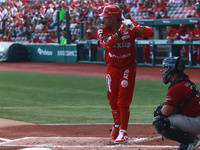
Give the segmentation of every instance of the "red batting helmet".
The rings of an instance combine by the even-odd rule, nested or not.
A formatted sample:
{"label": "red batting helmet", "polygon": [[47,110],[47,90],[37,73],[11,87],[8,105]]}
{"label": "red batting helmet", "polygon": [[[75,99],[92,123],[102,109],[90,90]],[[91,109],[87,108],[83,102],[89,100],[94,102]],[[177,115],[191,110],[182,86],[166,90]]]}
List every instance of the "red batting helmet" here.
{"label": "red batting helmet", "polygon": [[105,6],[102,13],[100,14],[99,15],[99,16],[104,17],[116,16],[117,17],[120,19],[121,19],[122,11],[118,6],[114,5],[107,5],[109,6]]}
{"label": "red batting helmet", "polygon": [[184,23],[180,23],[179,26],[180,28],[185,27],[185,24]]}

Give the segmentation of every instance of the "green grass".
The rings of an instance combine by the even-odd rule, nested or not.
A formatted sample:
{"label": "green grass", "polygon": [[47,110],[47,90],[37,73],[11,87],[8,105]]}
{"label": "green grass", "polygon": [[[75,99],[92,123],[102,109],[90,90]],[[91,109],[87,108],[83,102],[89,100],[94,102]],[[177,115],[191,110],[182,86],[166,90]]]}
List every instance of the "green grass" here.
{"label": "green grass", "polygon": [[[113,123],[106,94],[106,84],[105,78],[97,77],[74,76],[68,75],[47,74],[35,73],[30,73],[6,71],[0,71],[0,118],[4,118],[35,123],[40,124],[49,124],[72,123]],[[136,80],[136,84],[134,94],[133,101],[131,105],[131,110],[130,123],[151,123],[153,118],[153,111],[159,103],[164,102],[168,86],[164,84],[160,81]],[[196,85],[200,88],[200,83]]]}

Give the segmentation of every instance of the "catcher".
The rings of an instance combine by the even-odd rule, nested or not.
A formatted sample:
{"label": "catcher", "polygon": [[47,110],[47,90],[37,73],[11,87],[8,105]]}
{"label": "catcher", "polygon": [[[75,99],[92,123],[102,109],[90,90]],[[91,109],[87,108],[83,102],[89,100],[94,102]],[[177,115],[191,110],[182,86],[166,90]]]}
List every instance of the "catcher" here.
{"label": "catcher", "polygon": [[185,64],[183,60],[179,57],[168,57],[164,59],[162,64],[163,68],[161,71],[162,78],[164,83],[167,84],[169,81],[171,84],[168,89],[166,100],[163,104],[160,104],[154,112],[154,116],[153,125],[157,132],[166,138],[182,143],[177,150],[193,150],[200,145],[200,139],[197,137],[200,133],[200,95],[198,90],[194,83],[190,81],[189,77],[184,73],[185,68]]}

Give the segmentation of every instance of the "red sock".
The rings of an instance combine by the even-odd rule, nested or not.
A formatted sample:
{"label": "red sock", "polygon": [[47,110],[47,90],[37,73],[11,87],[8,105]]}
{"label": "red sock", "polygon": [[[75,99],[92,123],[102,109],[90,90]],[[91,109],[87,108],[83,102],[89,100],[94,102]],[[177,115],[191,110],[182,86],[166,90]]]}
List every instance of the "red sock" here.
{"label": "red sock", "polygon": [[120,113],[121,125],[121,129],[126,130],[127,130],[129,119],[130,114],[130,110],[129,107],[122,107],[124,108],[120,108]]}
{"label": "red sock", "polygon": [[114,124],[116,125],[120,125],[120,109],[116,110],[111,110],[112,116],[113,116]]}

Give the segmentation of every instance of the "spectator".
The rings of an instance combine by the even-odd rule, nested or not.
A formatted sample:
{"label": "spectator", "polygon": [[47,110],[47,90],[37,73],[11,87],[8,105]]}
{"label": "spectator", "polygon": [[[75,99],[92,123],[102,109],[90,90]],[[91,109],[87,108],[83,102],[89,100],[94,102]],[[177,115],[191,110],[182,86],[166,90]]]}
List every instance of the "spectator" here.
{"label": "spectator", "polygon": [[[195,27],[193,31],[192,30],[191,35],[189,39],[191,41],[196,40],[200,40],[200,21],[195,21]],[[197,63],[195,64],[200,65],[200,45],[194,45],[193,56],[194,63]]]}
{"label": "spectator", "polygon": [[14,42],[14,40],[13,40],[11,35],[9,35],[7,39],[9,43],[10,42]]}
{"label": "spectator", "polygon": [[195,10],[196,2],[196,0],[190,0],[190,10]]}
{"label": "spectator", "polygon": [[37,35],[33,37],[33,43],[43,43],[43,42],[39,37],[39,35]]}
{"label": "spectator", "polygon": [[54,11],[51,4],[48,4],[46,10],[45,14],[51,16],[52,16]]}
{"label": "spectator", "polygon": [[67,44],[66,32],[64,31],[61,33],[62,35],[60,39],[61,40],[60,44]]}
{"label": "spectator", "polygon": [[193,15],[191,16],[194,18],[200,18],[200,4],[198,3],[196,3],[195,6],[195,11]]}
{"label": "spectator", "polygon": [[45,37],[45,41],[44,39],[43,43],[53,43],[53,41],[48,33]]}
{"label": "spectator", "polygon": [[169,0],[168,3],[169,4],[182,4],[184,2],[181,0]]}
{"label": "spectator", "polygon": [[166,2],[163,0],[157,0],[156,5],[157,5],[156,8],[156,12],[161,12],[165,10],[166,6]]}
{"label": "spectator", "polygon": [[11,36],[15,38],[16,36],[16,31],[14,26],[12,27],[10,32]]}
{"label": "spectator", "polygon": [[149,6],[148,1],[144,1],[143,10],[143,12],[147,12],[149,8]]}
{"label": "spectator", "polygon": [[138,13],[143,13],[144,11],[144,7],[142,2],[138,2],[139,8],[138,9]]}
{"label": "spectator", "polygon": [[[180,29],[177,31],[176,36],[177,41],[179,39],[183,40],[187,40],[189,38],[190,30],[188,27],[186,27],[184,23],[180,23],[179,26]],[[189,60],[189,49],[188,45],[183,45],[184,51],[185,57],[186,55],[188,62]]]}
{"label": "spectator", "polygon": [[151,19],[157,19],[156,15],[155,17],[155,12],[151,12]]}
{"label": "spectator", "polygon": [[57,23],[57,13],[59,10],[59,6],[57,5],[52,9],[54,9],[53,18],[53,25],[54,27]]}
{"label": "spectator", "polygon": [[6,21],[8,19],[9,13],[5,6],[2,6],[3,11],[2,9],[2,14],[1,17],[3,18],[0,18],[4,21]]}
{"label": "spectator", "polygon": [[76,29],[78,26],[77,22],[76,21],[75,17],[72,17],[71,20],[72,20],[70,24],[70,30]]}
{"label": "spectator", "polygon": [[29,28],[29,30],[31,34],[32,35],[35,31],[36,24],[31,24]]}
{"label": "spectator", "polygon": [[51,40],[52,38],[53,43],[57,43],[58,42],[58,38],[55,31],[54,30],[50,32],[49,33]]}
{"label": "spectator", "polygon": [[156,19],[162,19],[162,17],[159,12],[157,12],[156,17]]}
{"label": "spectator", "polygon": [[59,13],[60,21],[62,21],[65,17],[65,10],[61,4],[59,7],[59,11],[60,15]]}
{"label": "spectator", "polygon": [[133,2],[133,6],[131,7],[130,12],[132,14],[137,14],[138,13],[139,5],[138,6],[136,2]]}
{"label": "spectator", "polygon": [[168,12],[166,8],[163,12],[162,19],[170,19],[170,15],[169,17]]}
{"label": "spectator", "polygon": [[1,16],[2,18],[1,19],[3,22],[2,26],[3,28],[2,29],[4,34],[4,30],[6,27],[6,25],[8,17],[9,12],[7,10],[5,6],[2,6],[2,10],[3,8]]}
{"label": "spectator", "polygon": [[22,37],[22,35],[24,32],[23,27],[20,27],[20,29],[17,33],[16,36],[18,37]]}
{"label": "spectator", "polygon": [[28,25],[27,27],[26,25],[25,30],[26,31],[22,32],[21,36],[24,37],[30,37],[31,33],[30,33]]}
{"label": "spectator", "polygon": [[70,20],[72,20],[70,24],[70,29],[71,33],[70,31],[71,35],[71,41],[73,44],[78,37],[78,33],[79,34],[77,29],[78,27],[78,25],[76,21],[75,16],[71,18],[73,19]]}
{"label": "spectator", "polygon": [[64,30],[66,27],[66,20],[64,19],[60,22],[60,26],[61,30]]}
{"label": "spectator", "polygon": [[42,29],[44,25],[43,25],[41,20],[38,19],[37,22],[35,29],[36,32],[41,32]]}
{"label": "spectator", "polygon": [[[167,34],[167,38],[168,42],[173,42],[171,41],[177,39],[176,35],[177,31],[176,29],[175,29],[171,26],[167,26],[166,28]],[[182,46],[180,45],[172,45],[172,56],[180,56],[180,52],[182,48]]]}
{"label": "spectator", "polygon": [[12,4],[11,13],[11,15],[14,19],[16,16],[16,14],[18,10],[15,6],[16,5]]}
{"label": "spectator", "polygon": [[185,0],[184,7],[188,7],[189,8],[191,4],[190,1],[191,0]]}
{"label": "spectator", "polygon": [[8,22],[8,27],[11,28],[14,26],[15,26],[15,22],[14,22],[13,18],[9,18],[7,24]]}
{"label": "spectator", "polygon": [[152,11],[148,11],[148,17],[145,19],[152,19]]}

